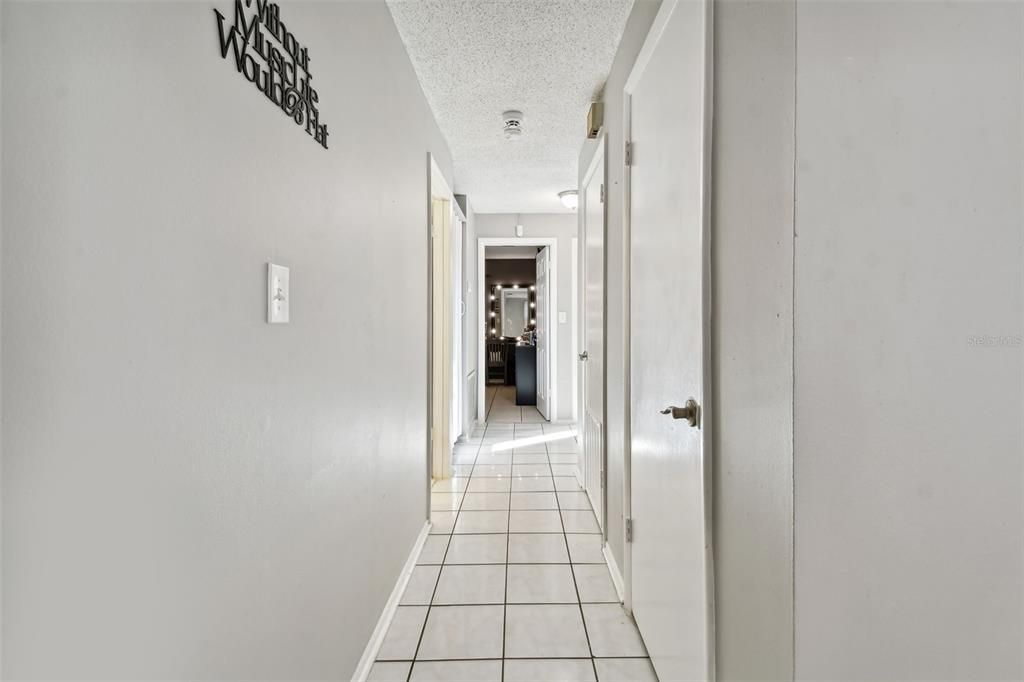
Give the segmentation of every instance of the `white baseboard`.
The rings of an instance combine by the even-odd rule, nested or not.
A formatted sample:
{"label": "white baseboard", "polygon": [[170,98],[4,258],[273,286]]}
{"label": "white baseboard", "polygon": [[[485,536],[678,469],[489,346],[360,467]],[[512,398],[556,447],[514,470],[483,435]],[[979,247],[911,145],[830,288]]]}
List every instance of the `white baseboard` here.
{"label": "white baseboard", "polygon": [[602,548],[611,577],[620,602],[624,602],[624,581],[621,572],[606,542]]}
{"label": "white baseboard", "polygon": [[352,678],[353,682],[365,682],[368,676],[398,607],[400,601],[426,541],[429,535],[431,524],[427,521],[416,540],[405,565],[387,602],[361,658]]}

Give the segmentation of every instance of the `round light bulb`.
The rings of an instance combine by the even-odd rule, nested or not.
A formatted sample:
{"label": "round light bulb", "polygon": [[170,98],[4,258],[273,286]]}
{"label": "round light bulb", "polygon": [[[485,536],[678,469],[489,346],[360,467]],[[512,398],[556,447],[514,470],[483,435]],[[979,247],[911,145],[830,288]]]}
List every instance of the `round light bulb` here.
{"label": "round light bulb", "polygon": [[502,285],[500,284],[499,284],[494,287],[498,290],[502,289]]}
{"label": "round light bulb", "polygon": [[531,325],[535,325],[536,324],[535,319],[531,319],[530,322]]}
{"label": "round light bulb", "polygon": [[513,289],[518,289],[519,287],[519,285],[517,284],[513,284]]}
{"label": "round light bulb", "polygon": [[493,310],[490,314],[491,317],[495,317],[496,315],[496,314]]}
{"label": "round light bulb", "polygon": [[536,306],[535,302],[531,302],[530,305],[531,308],[535,308]]}
{"label": "round light bulb", "polygon": [[491,330],[491,334],[492,336],[496,335],[496,329],[492,328]]}

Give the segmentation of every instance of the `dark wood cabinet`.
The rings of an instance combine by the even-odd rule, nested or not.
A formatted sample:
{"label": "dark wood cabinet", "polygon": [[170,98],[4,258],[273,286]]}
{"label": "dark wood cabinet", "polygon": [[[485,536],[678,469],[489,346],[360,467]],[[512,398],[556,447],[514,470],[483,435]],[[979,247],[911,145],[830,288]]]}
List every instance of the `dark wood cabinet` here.
{"label": "dark wood cabinet", "polygon": [[515,370],[516,404],[521,406],[528,405],[536,405],[536,346],[518,345],[515,348]]}

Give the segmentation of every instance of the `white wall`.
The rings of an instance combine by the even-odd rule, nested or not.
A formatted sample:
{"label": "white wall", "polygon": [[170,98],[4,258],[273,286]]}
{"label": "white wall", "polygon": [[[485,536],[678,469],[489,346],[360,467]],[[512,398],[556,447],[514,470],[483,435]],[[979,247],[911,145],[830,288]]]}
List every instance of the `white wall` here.
{"label": "white wall", "polygon": [[[607,382],[607,422],[605,426],[607,458],[607,531],[608,545],[619,567],[624,567],[624,547],[623,500],[626,411],[624,392],[626,377],[624,354],[626,340],[625,327],[624,234],[623,230],[624,206],[623,192],[624,158],[623,88],[660,5],[660,0],[636,0],[629,17],[604,89],[605,115],[603,127],[607,137],[608,181],[606,191],[607,234],[605,238],[607,267],[605,283],[607,300],[606,310],[607,340],[605,351]],[[579,187],[595,152],[595,142],[587,141],[583,146],[579,161]]]}
{"label": "white wall", "polygon": [[[553,419],[559,421],[571,421],[575,388],[573,380],[573,365],[577,360],[572,343],[573,297],[572,238],[577,236],[577,219],[575,214],[522,214],[518,216],[514,214],[485,214],[479,213],[475,216],[476,237],[481,238],[491,237],[516,238],[515,228],[517,223],[524,225],[524,237],[557,237],[557,278],[557,310],[552,313],[552,321],[558,324],[556,353],[557,367],[557,413]],[[566,322],[558,323],[560,312],[565,312]]]}
{"label": "white wall", "polygon": [[[802,679],[1024,679],[1024,453],[1021,338],[1024,328],[1024,4],[999,2],[798,2],[797,7],[795,283],[795,484],[796,676]],[[972,337],[1010,337],[991,346],[972,343]]]}
{"label": "white wall", "polygon": [[793,192],[794,3],[786,1],[722,0],[714,5],[714,145],[712,165],[712,372],[714,428],[712,450],[713,482],[713,531],[717,672],[721,680],[786,680],[793,676],[793,494],[792,469]]}
{"label": "white wall", "polygon": [[[808,3],[727,0],[715,3],[715,132],[713,202],[714,483],[713,487],[718,679],[1019,679],[1024,676],[1024,589],[1022,465],[1024,360],[1019,339],[1024,325],[1024,177],[1020,160],[1024,125],[1024,7],[1017,3]],[[614,226],[621,218],[621,188],[609,187],[609,345],[615,344],[615,278],[622,247]],[[609,347],[609,528],[614,521],[615,446],[616,353]],[[621,175],[621,146],[610,118],[610,173]],[[621,86],[609,80],[606,102],[621,95]],[[979,345],[972,337],[997,337],[996,345]],[[593,152],[588,144],[580,156],[583,169]]]}
{"label": "white wall", "polygon": [[[414,352],[426,330],[426,154],[433,151],[450,177],[450,158],[384,3],[286,3],[281,18],[309,48],[331,149],[321,148],[220,57],[213,6],[231,16],[233,3],[3,3],[2,218],[3,677],[7,678],[348,679],[425,517],[427,352]],[[291,325],[265,325],[265,262],[291,266]]]}

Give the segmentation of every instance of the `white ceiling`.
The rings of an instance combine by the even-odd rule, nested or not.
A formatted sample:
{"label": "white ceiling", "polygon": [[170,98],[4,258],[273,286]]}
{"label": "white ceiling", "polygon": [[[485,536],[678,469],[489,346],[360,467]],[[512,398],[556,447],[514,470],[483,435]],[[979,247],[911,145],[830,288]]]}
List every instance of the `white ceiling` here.
{"label": "white ceiling", "polygon": [[[634,0],[388,0],[388,4],[423,88],[453,155],[456,192],[467,195],[475,210],[482,213],[570,212],[557,199],[557,192],[577,187],[577,160],[585,135],[586,114],[590,103],[601,93]],[[523,111],[523,135],[517,140],[504,139],[501,114],[510,108]]]}

